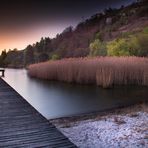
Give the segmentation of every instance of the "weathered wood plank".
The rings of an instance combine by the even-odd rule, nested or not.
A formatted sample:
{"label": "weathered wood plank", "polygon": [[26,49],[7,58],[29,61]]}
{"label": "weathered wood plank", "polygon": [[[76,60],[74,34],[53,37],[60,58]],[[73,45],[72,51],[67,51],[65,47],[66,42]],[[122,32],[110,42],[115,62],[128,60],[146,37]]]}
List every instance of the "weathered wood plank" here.
{"label": "weathered wood plank", "polygon": [[68,138],[63,135],[55,126],[50,123],[24,99],[10,86],[4,81],[5,80],[0,79],[0,147],[4,147],[2,148],[9,147],[7,148],[12,147],[10,148],[17,147],[27,147],[31,148],[36,147],[42,147],[61,148],[75,148],[76,146],[68,140]]}

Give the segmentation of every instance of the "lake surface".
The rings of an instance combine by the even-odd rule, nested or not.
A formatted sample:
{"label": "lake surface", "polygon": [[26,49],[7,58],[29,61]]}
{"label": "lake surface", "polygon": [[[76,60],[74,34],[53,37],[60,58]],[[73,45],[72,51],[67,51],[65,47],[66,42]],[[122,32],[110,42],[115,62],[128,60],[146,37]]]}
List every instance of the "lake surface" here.
{"label": "lake surface", "polygon": [[105,89],[92,85],[82,85],[72,84],[57,82],[53,82],[44,80],[40,80],[28,77],[26,69],[21,70],[13,69],[6,69],[5,74],[4,80],[10,85],[19,93],[35,108],[44,116],[48,119],[58,118],[59,117],[63,117],[87,113],[109,109],[121,106],[129,105],[141,101],[148,101],[148,87],[139,87],[133,86],[119,87],[111,89]]}

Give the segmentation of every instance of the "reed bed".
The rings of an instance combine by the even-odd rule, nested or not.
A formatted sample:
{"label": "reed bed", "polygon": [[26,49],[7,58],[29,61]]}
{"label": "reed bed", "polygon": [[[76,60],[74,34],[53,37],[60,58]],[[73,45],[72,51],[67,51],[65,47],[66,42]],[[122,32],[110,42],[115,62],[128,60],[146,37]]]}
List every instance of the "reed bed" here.
{"label": "reed bed", "polygon": [[117,85],[131,85],[129,84],[137,85],[141,85],[148,86],[148,58],[138,57],[97,57],[95,58],[73,58],[65,59],[54,61],[49,61],[47,62],[30,65],[28,68],[28,74],[33,77],[44,79],[61,81],[66,82],[72,83],[89,84],[96,84],[105,88],[112,87],[110,86]]}

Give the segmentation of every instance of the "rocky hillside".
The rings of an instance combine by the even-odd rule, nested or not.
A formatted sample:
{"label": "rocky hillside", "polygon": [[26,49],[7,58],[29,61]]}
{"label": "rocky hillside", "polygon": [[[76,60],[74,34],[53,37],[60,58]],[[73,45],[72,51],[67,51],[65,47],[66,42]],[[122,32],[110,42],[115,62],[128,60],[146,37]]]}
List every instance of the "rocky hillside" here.
{"label": "rocky hillside", "polygon": [[[22,67],[31,64],[49,60],[50,59],[55,59],[71,57],[82,57],[90,55],[107,55],[108,52],[106,48],[109,42],[121,38],[127,38],[126,43],[129,39],[129,36],[138,34],[144,30],[142,29],[148,30],[146,27],[148,26],[148,0],[141,0],[137,2],[130,5],[126,7],[122,6],[118,9],[114,9],[110,8],[106,9],[102,12],[99,12],[83,22],[81,22],[74,28],[70,26],[65,29],[62,33],[57,35],[54,39],[50,39],[49,37],[45,38],[41,38],[41,40],[32,45],[29,45],[22,51],[13,50],[8,52],[6,57],[2,63],[4,63],[3,65],[14,67]],[[144,53],[138,55],[140,56],[148,56],[148,51],[144,51]],[[137,54],[132,54],[129,52],[130,55],[135,55]],[[147,36],[144,35],[144,40]],[[125,55],[128,53],[124,51]],[[101,51],[97,50],[101,48]],[[141,44],[145,47],[146,45]],[[138,44],[136,47],[140,45]],[[131,49],[131,44],[130,47]]]}

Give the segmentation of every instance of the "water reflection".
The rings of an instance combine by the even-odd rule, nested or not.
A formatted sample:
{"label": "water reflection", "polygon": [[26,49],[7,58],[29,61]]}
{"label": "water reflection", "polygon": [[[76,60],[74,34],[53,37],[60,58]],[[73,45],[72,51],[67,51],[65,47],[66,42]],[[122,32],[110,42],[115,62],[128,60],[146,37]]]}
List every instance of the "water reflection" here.
{"label": "water reflection", "polygon": [[117,87],[113,89],[103,89],[96,86],[90,85],[81,85],[62,83],[56,82],[52,82],[34,79],[27,76],[27,74],[26,70],[6,69],[5,76],[4,80],[5,80],[15,89],[33,106],[43,115],[47,118],[49,119],[61,117],[68,116],[97,111],[108,109],[115,107],[122,106],[129,104],[135,103],[141,101],[148,100],[148,88],[146,87],[138,87],[132,86],[122,87],[124,86]]}

